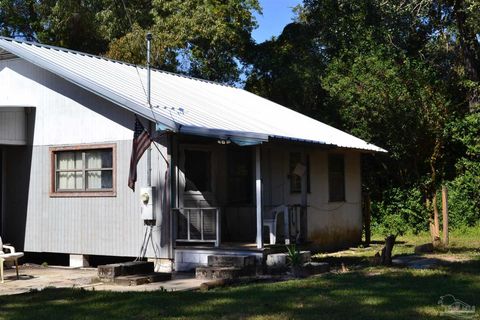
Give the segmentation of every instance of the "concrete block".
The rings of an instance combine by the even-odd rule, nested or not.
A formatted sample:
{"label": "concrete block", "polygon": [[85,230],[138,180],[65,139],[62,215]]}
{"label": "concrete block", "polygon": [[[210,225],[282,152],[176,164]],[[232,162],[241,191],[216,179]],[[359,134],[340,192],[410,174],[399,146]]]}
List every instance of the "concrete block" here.
{"label": "concrete block", "polygon": [[[271,254],[267,255],[266,263],[267,269],[271,272],[277,272],[285,271],[288,269],[289,265],[288,254],[286,253],[273,253],[275,254]],[[311,261],[311,252],[309,251],[301,251],[300,253],[301,257],[301,261],[302,265],[306,263],[310,263]]]}
{"label": "concrete block", "polygon": [[285,253],[278,253],[274,254],[271,254],[267,255],[267,257],[266,264],[268,268],[286,268],[287,266],[287,254]]}
{"label": "concrete block", "polygon": [[135,261],[133,262],[120,263],[116,264],[102,265],[97,267],[98,276],[101,280],[106,282],[111,281],[116,277],[128,275],[141,274],[148,274],[154,272],[154,266],[153,262],[139,261]]}
{"label": "concrete block", "polygon": [[166,259],[162,258],[158,259],[152,258],[148,258],[147,261],[152,262],[153,262],[155,267],[154,270],[156,272],[160,272],[171,273],[173,270],[173,261],[170,259]]}
{"label": "concrete block", "polygon": [[172,279],[171,273],[150,273],[152,274],[138,275],[134,275],[122,276],[114,278],[114,283],[118,285],[129,286],[133,286],[151,283],[164,281],[168,281]]}
{"label": "concrete block", "polygon": [[303,263],[307,263],[311,262],[311,252],[309,251],[300,251],[301,256],[302,260]]}
{"label": "concrete block", "polygon": [[241,276],[242,272],[241,268],[235,267],[196,267],[196,279],[206,279],[210,280],[215,279],[235,279]]}
{"label": "concrete block", "polygon": [[85,255],[71,254],[69,256],[69,266],[72,267],[89,267],[88,256]]}
{"label": "concrete block", "polygon": [[246,255],[208,255],[208,266],[219,267],[237,267],[241,268],[246,267],[250,267],[255,265],[255,257]]}

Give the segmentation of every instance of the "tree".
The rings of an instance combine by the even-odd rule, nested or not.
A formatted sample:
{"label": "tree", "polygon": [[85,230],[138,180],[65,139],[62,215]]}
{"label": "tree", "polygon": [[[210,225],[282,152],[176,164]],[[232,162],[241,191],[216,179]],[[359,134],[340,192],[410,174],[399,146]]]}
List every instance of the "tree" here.
{"label": "tree", "polygon": [[127,5],[125,8],[118,0],[86,0],[82,1],[68,0],[44,0],[40,1],[30,0],[0,0],[0,34],[16,38],[23,38],[30,41],[37,41],[47,44],[56,45],[94,54],[103,54],[108,48],[108,43],[130,31],[129,21],[125,17],[126,9],[129,15],[133,17],[138,24],[144,26],[150,23],[148,14],[150,1],[142,0],[126,1]]}
{"label": "tree", "polygon": [[35,40],[35,34],[39,28],[38,2],[34,0],[0,0],[0,35],[10,37],[22,36],[28,40]]}
{"label": "tree", "polygon": [[39,0],[0,0],[0,34],[64,47],[94,54],[104,54],[108,57],[138,64],[145,64],[145,34],[150,31],[153,35],[153,65],[158,68],[182,73],[210,80],[233,84],[238,83],[245,58],[253,43],[251,33],[256,24],[253,12],[261,10],[257,0],[140,0],[130,1],[108,0]]}
{"label": "tree", "polygon": [[239,66],[244,60],[249,48],[252,44],[251,33],[256,24],[253,14],[254,10],[260,10],[257,0],[231,0],[227,1],[213,0],[196,1],[172,0],[157,0],[152,2],[152,25],[143,27],[135,23],[131,32],[111,43],[106,56],[139,64],[145,63],[144,46],[144,40],[147,30],[152,32],[154,39],[152,50],[153,54],[153,65],[159,68],[180,72],[206,79],[229,83],[234,83],[239,80],[240,74]]}
{"label": "tree", "polygon": [[325,108],[325,102],[326,94],[321,85],[321,77],[326,67],[326,62],[321,49],[314,39],[311,28],[301,23],[295,22],[286,26],[279,37],[257,45],[248,58],[251,63],[245,88],[251,91],[290,108],[318,119],[322,117],[322,121],[333,122],[335,115]]}
{"label": "tree", "polygon": [[[389,151],[387,155],[368,156],[364,162],[364,182],[372,194],[373,203],[393,203],[388,194],[394,192],[408,197],[416,189],[421,196],[407,202],[412,210],[425,215],[425,219],[408,221],[412,229],[424,228],[434,208],[434,194],[448,180],[468,182],[469,194],[473,194],[475,170],[471,157],[464,161],[465,145],[451,133],[461,127],[465,120],[475,107],[478,95],[479,15],[480,4],[473,0],[428,0],[414,1],[374,0],[360,1],[338,0],[305,0],[303,6],[297,9],[298,19],[285,29],[279,37],[258,45],[252,57],[252,68],[246,83],[247,88],[278,102],[352,133]],[[477,203],[464,197],[464,207],[476,208]],[[452,198],[462,193],[451,191]],[[418,203],[424,210],[419,211]]]}

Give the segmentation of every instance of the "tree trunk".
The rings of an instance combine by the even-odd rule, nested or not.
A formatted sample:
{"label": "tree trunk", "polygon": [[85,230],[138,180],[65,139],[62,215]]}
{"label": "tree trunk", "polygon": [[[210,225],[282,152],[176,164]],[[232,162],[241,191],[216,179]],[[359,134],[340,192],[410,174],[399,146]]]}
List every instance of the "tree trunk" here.
{"label": "tree trunk", "polygon": [[[471,29],[467,22],[467,15],[464,10],[466,10],[464,0],[456,0],[454,4],[455,19],[459,34],[459,39],[463,60],[463,64],[465,69],[465,73],[468,79],[472,81],[478,82],[480,78],[479,72],[480,66],[479,56],[478,58],[476,53],[480,52],[480,46],[477,40],[477,35]],[[475,106],[480,102],[479,92],[475,89],[470,89],[469,96],[469,103],[470,113],[474,110]]]}
{"label": "tree trunk", "polygon": [[392,252],[395,242],[396,238],[397,237],[393,235],[389,235],[385,240],[385,245],[381,252],[381,263],[382,265],[391,266],[392,264]]}
{"label": "tree trunk", "polygon": [[432,243],[435,247],[439,245],[440,245],[440,239],[439,218],[439,214],[437,204],[437,197],[435,192],[432,199],[433,215],[433,223],[431,223],[430,229],[431,233]]}

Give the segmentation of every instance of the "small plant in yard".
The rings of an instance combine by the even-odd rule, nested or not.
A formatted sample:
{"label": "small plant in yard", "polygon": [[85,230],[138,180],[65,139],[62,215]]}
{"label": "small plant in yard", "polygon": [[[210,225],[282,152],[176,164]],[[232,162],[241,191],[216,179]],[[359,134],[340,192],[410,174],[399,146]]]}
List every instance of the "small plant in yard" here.
{"label": "small plant in yard", "polygon": [[297,249],[295,244],[290,245],[286,246],[288,255],[287,256],[287,262],[290,267],[294,277],[301,277],[303,264],[302,256],[299,250]]}

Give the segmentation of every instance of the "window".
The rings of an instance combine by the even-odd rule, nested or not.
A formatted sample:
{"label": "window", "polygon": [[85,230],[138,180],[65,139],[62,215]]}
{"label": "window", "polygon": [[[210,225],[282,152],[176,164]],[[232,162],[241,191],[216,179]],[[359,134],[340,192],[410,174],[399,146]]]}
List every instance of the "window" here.
{"label": "window", "polygon": [[115,196],[115,145],[102,145],[100,146],[52,148],[52,196]]}
{"label": "window", "polygon": [[[290,189],[290,193],[301,193],[301,186],[302,182],[301,176],[295,173],[295,171],[300,169],[301,161],[301,152],[290,152],[289,167]],[[309,155],[306,155],[306,164],[307,188],[307,192],[310,192],[310,159]],[[299,166],[299,168],[296,167]]]}
{"label": "window", "polygon": [[336,202],[345,201],[345,169],[344,156],[339,154],[333,154],[328,156],[328,163],[329,185],[329,202]]}
{"label": "window", "polygon": [[207,151],[195,150],[185,150],[185,174],[186,180],[185,187],[185,191],[192,191],[207,192],[212,190],[211,183],[211,152]]}

